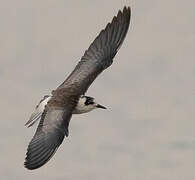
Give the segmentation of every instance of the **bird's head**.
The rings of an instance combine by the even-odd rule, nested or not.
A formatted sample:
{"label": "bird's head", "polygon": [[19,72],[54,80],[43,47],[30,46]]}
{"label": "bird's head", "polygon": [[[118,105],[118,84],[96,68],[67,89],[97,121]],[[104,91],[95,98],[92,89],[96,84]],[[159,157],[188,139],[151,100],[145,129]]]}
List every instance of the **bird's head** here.
{"label": "bird's head", "polygon": [[77,105],[76,109],[78,112],[79,113],[83,113],[88,112],[94,109],[99,108],[105,109],[107,108],[97,103],[93,97],[85,96],[81,96]]}
{"label": "bird's head", "polygon": [[82,97],[85,99],[84,105],[85,104],[87,106],[91,106],[95,108],[100,108],[105,109],[107,108],[97,103],[93,97],[85,96]]}

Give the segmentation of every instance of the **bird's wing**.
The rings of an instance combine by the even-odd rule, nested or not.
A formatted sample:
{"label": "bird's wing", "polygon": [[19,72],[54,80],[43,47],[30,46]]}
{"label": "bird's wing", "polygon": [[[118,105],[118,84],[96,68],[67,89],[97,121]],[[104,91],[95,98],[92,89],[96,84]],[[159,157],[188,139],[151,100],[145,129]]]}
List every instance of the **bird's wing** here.
{"label": "bird's wing", "polygon": [[107,24],[106,28],[100,32],[100,33],[93,42],[90,46],[85,52],[84,55],[73,71],[69,76],[54,92],[54,93],[66,91],[71,88],[72,94],[76,94],[80,95],[85,93],[91,84],[95,79],[101,72],[112,64],[113,59],[120,47],[124,40],[127,33],[129,27],[130,19],[131,12],[130,7],[124,7],[122,13],[119,9],[118,15],[113,18],[112,22]]}
{"label": "bird's wing", "polygon": [[47,95],[45,96],[44,96],[36,107],[34,111],[30,117],[30,118],[26,124],[24,124],[28,127],[29,127],[33,126],[36,122],[40,120],[43,112],[44,112],[45,106],[51,97],[52,96]]}
{"label": "bird's wing", "polygon": [[31,169],[35,169],[40,167],[46,163],[54,154],[62,142],[64,138],[64,136],[68,136],[68,127],[72,114],[72,110],[71,108],[67,109],[60,107],[53,106],[49,105],[47,105],[42,115],[41,120],[38,127],[36,132],[28,147],[26,155],[26,159],[24,164],[26,168]]}

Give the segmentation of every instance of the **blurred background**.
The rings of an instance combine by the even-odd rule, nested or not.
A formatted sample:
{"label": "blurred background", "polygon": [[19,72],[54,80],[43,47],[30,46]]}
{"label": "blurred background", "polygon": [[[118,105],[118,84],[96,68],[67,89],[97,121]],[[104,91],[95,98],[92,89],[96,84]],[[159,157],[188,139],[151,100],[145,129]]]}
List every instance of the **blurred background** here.
{"label": "blurred background", "polygon": [[[1,95],[0,106],[1,110],[0,133],[0,175],[2,180],[18,179],[23,180],[73,180],[77,179],[90,180],[185,180],[194,180],[195,176],[194,170],[195,166],[195,110],[195,62],[194,58],[195,36],[195,13],[194,9],[195,1],[165,0],[132,1],[122,0],[94,1],[88,0],[76,1],[54,0],[14,1],[9,0],[0,2],[0,20],[1,24],[0,33],[0,89]],[[87,95],[96,97],[97,101],[108,108],[108,110],[97,110],[87,114],[73,116],[69,127],[70,135],[64,141],[53,158],[42,168],[32,171],[26,170],[23,166],[27,146],[35,131],[36,125],[29,129],[24,126],[30,115],[41,98],[59,85],[73,69],[87,48],[97,35],[124,5],[132,7],[131,25],[127,36],[111,67],[100,75],[88,91]]]}

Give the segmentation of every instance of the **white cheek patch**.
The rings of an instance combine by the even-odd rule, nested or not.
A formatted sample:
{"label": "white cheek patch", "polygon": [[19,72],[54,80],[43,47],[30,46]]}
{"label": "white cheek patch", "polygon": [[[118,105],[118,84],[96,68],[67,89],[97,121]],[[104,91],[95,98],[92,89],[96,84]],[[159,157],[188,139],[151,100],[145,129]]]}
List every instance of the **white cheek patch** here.
{"label": "white cheek patch", "polygon": [[74,114],[80,114],[89,112],[93,110],[94,109],[95,109],[94,105],[88,104],[90,105],[87,105],[85,104],[86,98],[80,98],[77,105],[74,110],[73,113]]}

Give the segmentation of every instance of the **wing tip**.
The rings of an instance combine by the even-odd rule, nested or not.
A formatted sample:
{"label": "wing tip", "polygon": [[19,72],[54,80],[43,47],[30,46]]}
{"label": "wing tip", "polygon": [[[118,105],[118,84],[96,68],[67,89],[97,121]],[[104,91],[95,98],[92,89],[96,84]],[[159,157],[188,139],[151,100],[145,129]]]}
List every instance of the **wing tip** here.
{"label": "wing tip", "polygon": [[43,155],[45,156],[41,158],[40,156],[40,160],[33,160],[29,158],[28,159],[28,155],[26,158],[24,163],[24,167],[29,170],[34,170],[39,168],[43,166],[52,158],[55,153],[57,149],[58,148],[54,149],[53,149],[49,151],[47,151],[47,154]]}
{"label": "wing tip", "polygon": [[40,141],[32,141],[35,139],[32,139],[32,140],[28,146],[25,160],[24,165],[25,168],[29,170],[34,170],[39,168],[46,164],[53,156],[58,148],[58,146],[57,146],[54,148],[46,147],[42,142],[40,145]]}
{"label": "wing tip", "polygon": [[128,23],[130,22],[131,12],[131,7],[129,6],[124,6],[123,10],[121,11],[120,9],[118,12],[117,18],[119,14],[120,15],[126,18],[124,19],[129,22]]}
{"label": "wing tip", "polygon": [[115,27],[118,26],[118,34],[117,39],[116,37],[114,41],[117,45],[117,50],[115,51],[118,51],[122,44],[125,38],[129,28],[131,15],[131,7],[129,6],[124,6],[123,10],[119,10],[117,16],[114,17],[113,20],[111,24],[112,28],[115,26]]}
{"label": "wing tip", "polygon": [[130,16],[131,12],[131,7],[129,6],[124,6],[123,10],[123,14],[126,13],[128,13]]}

